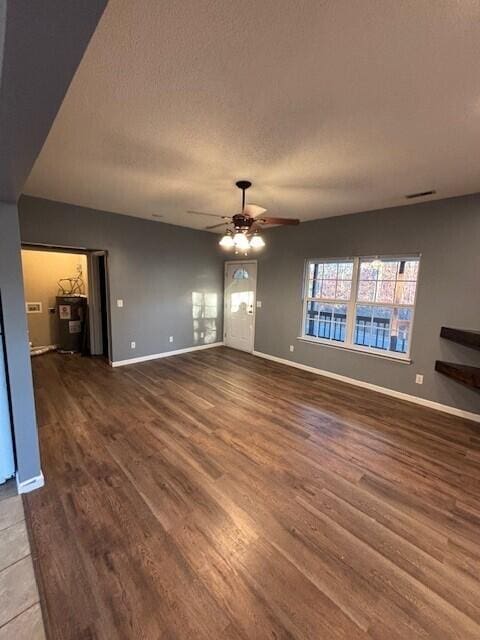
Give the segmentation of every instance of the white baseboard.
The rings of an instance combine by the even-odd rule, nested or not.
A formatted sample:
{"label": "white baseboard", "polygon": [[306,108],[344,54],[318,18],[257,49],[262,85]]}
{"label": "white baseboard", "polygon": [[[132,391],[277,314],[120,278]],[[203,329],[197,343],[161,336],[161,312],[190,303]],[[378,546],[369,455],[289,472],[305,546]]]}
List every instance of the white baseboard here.
{"label": "white baseboard", "polygon": [[370,383],[306,365],[254,350],[253,355],[282,364],[337,380],[356,386],[364,388],[381,393],[385,395],[420,405],[446,413],[471,420],[480,423],[480,414],[467,411],[426,399]]}
{"label": "white baseboard", "polygon": [[20,482],[17,471],[16,477],[17,489],[19,494],[27,493],[34,490],[41,488],[44,484],[44,477],[42,472],[37,476],[28,479]]}
{"label": "white baseboard", "polygon": [[144,356],[117,361],[113,361],[110,363],[112,367],[117,367],[126,365],[139,363],[152,360],[168,357],[201,350],[223,346],[224,342],[215,342],[217,343],[206,344],[175,350]]}

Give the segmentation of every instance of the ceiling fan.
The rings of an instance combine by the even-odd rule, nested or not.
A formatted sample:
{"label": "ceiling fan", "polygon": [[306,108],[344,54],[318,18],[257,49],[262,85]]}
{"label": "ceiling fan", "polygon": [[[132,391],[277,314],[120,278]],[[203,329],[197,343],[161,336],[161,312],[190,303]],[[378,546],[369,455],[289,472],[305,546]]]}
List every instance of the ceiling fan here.
{"label": "ceiling fan", "polygon": [[246,190],[252,186],[252,182],[245,180],[236,181],[236,185],[242,192],[242,208],[241,213],[235,214],[232,217],[196,211],[187,211],[191,214],[220,218],[224,221],[214,225],[206,226],[208,230],[231,225],[234,229],[227,229],[225,234],[222,238],[219,243],[223,247],[229,249],[235,248],[237,254],[240,251],[246,254],[249,248],[259,249],[266,245],[259,232],[265,225],[299,225],[299,219],[264,216],[266,209],[256,204],[246,204]]}

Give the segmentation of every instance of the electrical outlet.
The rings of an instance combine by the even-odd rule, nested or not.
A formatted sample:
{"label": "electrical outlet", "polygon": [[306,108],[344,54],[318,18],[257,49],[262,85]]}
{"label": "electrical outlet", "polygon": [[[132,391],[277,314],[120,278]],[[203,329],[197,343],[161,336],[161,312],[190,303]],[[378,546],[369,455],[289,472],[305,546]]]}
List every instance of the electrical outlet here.
{"label": "electrical outlet", "polygon": [[293,352],[294,350],[294,345],[290,345],[289,348],[290,352]]}
{"label": "electrical outlet", "polygon": [[257,308],[261,308],[262,306],[262,302],[261,300],[257,300],[256,302],[256,306]]}
{"label": "electrical outlet", "polygon": [[415,381],[418,384],[423,384],[423,378],[424,378],[423,374],[416,374]]}
{"label": "electrical outlet", "polygon": [[169,338],[169,342],[172,343],[173,343],[173,336],[170,336]]}
{"label": "electrical outlet", "polygon": [[131,343],[131,349],[135,349],[136,347],[136,343],[137,342],[133,341]]}
{"label": "electrical outlet", "polygon": [[124,303],[123,299],[117,299],[117,307],[119,308],[123,308],[124,304]]}

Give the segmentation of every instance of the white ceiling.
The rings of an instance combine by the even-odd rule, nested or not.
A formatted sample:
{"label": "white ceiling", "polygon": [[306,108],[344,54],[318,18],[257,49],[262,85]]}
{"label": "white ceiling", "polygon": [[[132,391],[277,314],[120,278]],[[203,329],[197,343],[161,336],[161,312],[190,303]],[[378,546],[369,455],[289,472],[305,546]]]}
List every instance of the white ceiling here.
{"label": "white ceiling", "polygon": [[242,0],[183,0],[179,2],[152,0],[110,0],[25,187],[24,193],[100,209],[144,217],[160,214],[165,222],[200,228],[212,223],[212,219],[186,214],[188,208],[225,214],[238,211],[239,193],[232,184],[241,177],[254,181],[249,200],[264,206],[271,215],[312,219],[408,203],[405,194],[434,188],[438,198],[480,191],[480,2],[465,0],[323,0]]}

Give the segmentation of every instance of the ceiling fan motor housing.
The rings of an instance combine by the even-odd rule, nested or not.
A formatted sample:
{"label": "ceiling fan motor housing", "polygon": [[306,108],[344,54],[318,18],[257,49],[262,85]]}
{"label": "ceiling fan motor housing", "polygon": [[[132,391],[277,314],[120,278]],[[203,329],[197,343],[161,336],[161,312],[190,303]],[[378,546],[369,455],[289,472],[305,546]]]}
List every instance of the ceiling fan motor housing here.
{"label": "ceiling fan motor housing", "polygon": [[233,224],[236,230],[248,231],[253,224],[255,220],[249,216],[241,214],[237,214],[232,217]]}

